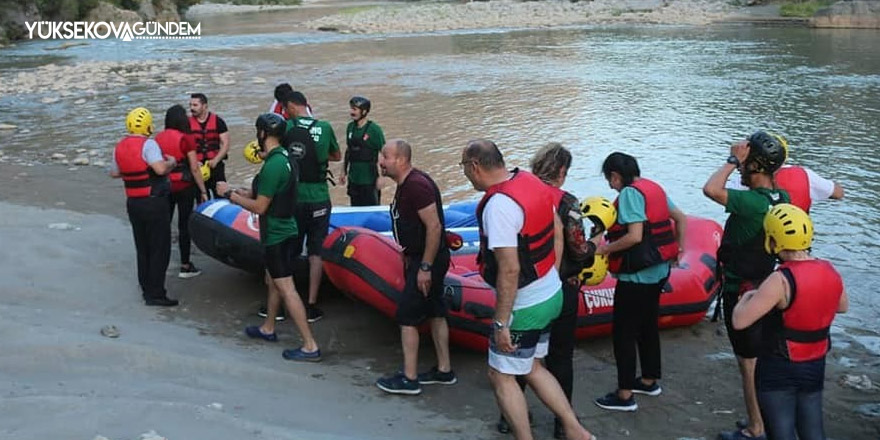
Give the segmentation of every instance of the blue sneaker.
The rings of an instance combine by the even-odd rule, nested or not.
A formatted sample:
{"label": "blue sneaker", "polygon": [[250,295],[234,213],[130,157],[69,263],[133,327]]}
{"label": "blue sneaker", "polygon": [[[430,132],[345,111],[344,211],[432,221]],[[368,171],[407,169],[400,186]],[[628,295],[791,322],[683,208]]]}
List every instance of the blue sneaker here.
{"label": "blue sneaker", "polygon": [[253,338],[257,338],[262,339],[269,342],[277,342],[278,338],[276,333],[265,334],[261,331],[259,326],[249,326],[245,328],[245,333],[248,337]]}
{"label": "blue sneaker", "polygon": [[282,354],[283,358],[287,360],[305,362],[320,362],[322,359],[320,349],[313,352],[309,352],[303,351],[302,347],[298,347],[300,348],[284,350]]}
{"label": "blue sneaker", "polygon": [[426,372],[419,373],[417,377],[418,383],[422,385],[433,384],[453,385],[453,384],[457,383],[457,378],[454,372],[451,370],[447,372],[442,372],[435,366]]}
{"label": "blue sneaker", "polygon": [[651,396],[658,396],[662,393],[662,389],[659,385],[659,382],[655,380],[652,385],[645,385],[642,381],[641,376],[635,380],[634,388],[631,390],[633,393],[646,395]]}
{"label": "blue sneaker", "polygon": [[607,394],[603,397],[595,399],[594,403],[601,408],[609,410],[625,411],[630,412],[638,410],[638,406],[633,396],[626,400],[619,399],[617,392],[616,391]]}
{"label": "blue sneaker", "polygon": [[410,380],[402,373],[399,372],[392,376],[377,379],[376,386],[386,392],[394,394],[415,395],[420,394],[422,390],[418,380]]}

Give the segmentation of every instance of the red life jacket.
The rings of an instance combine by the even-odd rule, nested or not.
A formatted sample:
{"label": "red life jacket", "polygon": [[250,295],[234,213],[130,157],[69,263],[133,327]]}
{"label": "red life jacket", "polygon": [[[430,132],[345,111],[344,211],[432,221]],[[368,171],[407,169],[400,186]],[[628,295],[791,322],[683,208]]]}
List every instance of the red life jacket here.
{"label": "red life jacket", "polygon": [[181,143],[186,135],[178,130],[174,129],[166,129],[155,136],[155,141],[158,143],[163,154],[173,156],[178,163],[167,176],[171,182],[171,188],[172,192],[178,192],[191,186],[192,182],[191,175],[187,181],[184,177],[187,172],[189,164],[186,157],[181,150]]}
{"label": "red life jacket", "polygon": [[810,188],[809,178],[806,171],[802,167],[796,166],[788,166],[779,169],[775,174],[775,180],[778,187],[787,191],[791,199],[791,203],[809,213],[811,205]]}
{"label": "red life jacket", "polygon": [[515,169],[511,179],[495,185],[488,189],[479,203],[476,211],[480,236],[480,251],[477,258],[481,274],[485,281],[494,287],[497,281],[498,263],[493,251],[488,248],[488,240],[482,220],[483,209],[490,198],[496,194],[504,194],[516,202],[523,211],[523,226],[517,237],[517,244],[520,268],[518,287],[523,287],[544,276],[553,268],[556,261],[554,250],[554,213],[556,207],[553,203],[553,196],[547,189],[547,185],[530,173]]}
{"label": "red life jacket", "polygon": [[217,128],[217,117],[214,113],[209,112],[204,129],[196,117],[192,116],[189,117],[191,131],[197,144],[197,158],[201,163],[212,159],[217,156],[220,149],[220,135]]}
{"label": "red life jacket", "polygon": [[788,261],[780,265],[778,269],[788,280],[790,287],[790,298],[788,309],[771,311],[764,331],[773,354],[781,356],[793,362],[805,362],[823,358],[830,348],[829,329],[836,313],[843,290],[843,283],[840,275],[828,261],[815,259],[802,261]]}
{"label": "red life jacket", "polygon": [[115,147],[114,157],[124,182],[125,195],[129,198],[141,198],[156,195],[161,190],[160,185],[165,179],[155,174],[152,169],[142,157],[142,150],[147,138],[143,136],[130,135],[123,138]]}
{"label": "red life jacket", "polygon": [[[623,251],[611,254],[609,260],[609,271],[613,273],[634,273],[646,268],[674,259],[678,254],[679,250],[676,240],[674,226],[672,222],[665,192],[658,184],[645,178],[639,178],[629,186],[640,192],[645,200],[645,212],[647,219],[643,227],[643,236],[641,242]],[[624,236],[627,232],[627,227],[619,223],[615,223],[608,231],[607,238],[609,242],[613,242]],[[613,205],[618,209],[618,202],[616,198]]]}
{"label": "red life jacket", "polygon": [[272,112],[281,116],[285,119],[288,119],[288,115],[285,107],[281,102],[276,100],[273,107],[272,108]]}

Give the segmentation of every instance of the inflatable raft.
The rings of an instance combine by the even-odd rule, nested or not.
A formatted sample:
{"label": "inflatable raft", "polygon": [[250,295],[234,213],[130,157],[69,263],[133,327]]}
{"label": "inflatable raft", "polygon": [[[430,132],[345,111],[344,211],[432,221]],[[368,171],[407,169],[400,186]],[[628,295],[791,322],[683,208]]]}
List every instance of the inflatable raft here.
{"label": "inflatable raft", "polygon": [[[259,242],[259,226],[258,217],[225,199],[213,199],[198,205],[189,219],[191,239],[200,250],[211,257],[226,264],[258,275],[263,272],[263,260],[262,249]],[[332,207],[330,222],[331,230],[344,226],[357,226],[390,235],[392,227],[388,206],[354,207]],[[443,209],[447,228],[475,227],[477,223],[474,213],[477,202],[465,202],[449,205]]]}
{"label": "inflatable raft", "polygon": [[[394,318],[396,310],[396,300],[404,286],[403,261],[400,249],[391,238],[367,229],[355,227],[339,227],[329,235],[323,245],[324,270],[335,286],[345,293],[372,306],[387,316]],[[692,325],[703,318],[719,287],[715,274],[715,257],[722,233],[721,225],[711,220],[688,216],[688,241],[678,267],[673,269],[661,295],[659,325],[663,328]],[[450,329],[450,340],[457,345],[476,350],[486,350],[494,312],[495,290],[484,282],[477,271],[475,258],[479,243],[476,228],[462,228],[454,230],[463,237],[464,246],[453,253],[451,266],[444,283],[444,295],[450,310],[448,321]],[[611,328],[615,279],[609,276],[598,286],[582,286],[579,300],[576,336],[580,339],[610,334]]]}

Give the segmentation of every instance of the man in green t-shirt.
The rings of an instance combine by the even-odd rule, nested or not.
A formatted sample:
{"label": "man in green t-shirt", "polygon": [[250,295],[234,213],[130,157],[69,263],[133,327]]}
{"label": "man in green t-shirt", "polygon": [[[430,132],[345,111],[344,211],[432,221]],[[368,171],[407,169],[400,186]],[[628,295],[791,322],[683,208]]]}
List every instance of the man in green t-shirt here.
{"label": "man in green t-shirt", "polygon": [[[774,269],[775,257],[766,253],[764,249],[763,218],[772,205],[789,202],[789,195],[783,190],[777,189],[772,175],[783,163],[785,156],[783,148],[775,137],[759,130],[747,139],[732,146],[726,163],[710,177],[703,189],[705,195],[723,206],[730,215],[726,221],[718,258],[721,268],[723,313],[728,335],[739,364],[746,407],[749,419],[744,429],[720,433],[722,440],[739,440],[753,438],[765,438],[764,427],[757,399],[754,377],[757,356],[761,343],[760,321],[752,326],[743,330],[735,330],[732,326],[732,311],[742,294],[757,287]],[[725,188],[726,180],[736,169],[740,170],[742,183],[748,190],[733,190]]]}
{"label": "man in green t-shirt", "polygon": [[328,161],[341,161],[341,153],[331,124],[309,117],[307,98],[299,91],[288,92],[284,99],[286,109],[291,118],[287,123],[287,129],[282,143],[293,153],[297,154],[300,173],[297,195],[296,218],[300,235],[292,250],[297,257],[302,250],[304,240],[306,244],[309,263],[309,273],[308,302],[306,309],[309,322],[315,322],[323,317],[323,312],[316,307],[323,268],[320,254],[323,241],[327,235],[331,211],[331,204],[327,179]]}
{"label": "man in green t-shirt", "polygon": [[386,141],[381,126],[366,118],[371,108],[371,103],[366,97],[354,96],[349,100],[351,121],[346,127],[346,137],[347,149],[345,153],[343,169],[339,182],[345,185],[348,178],[347,194],[350,196],[351,206],[373,206],[379,204],[380,196],[377,186],[378,172],[378,155]]}
{"label": "man in green t-shirt", "polygon": [[288,360],[317,362],[321,360],[321,353],[308,325],[305,308],[293,282],[292,248],[298,238],[298,227],[294,216],[297,190],[296,161],[284,147],[280,148],[280,141],[286,130],[286,123],[282,117],[272,112],[258,116],[256,123],[257,140],[265,156],[264,163],[251,188],[231,190],[225,182],[217,182],[217,191],[232,203],[240,205],[245,209],[260,216],[260,239],[264,249],[264,261],[266,268],[266,283],[268,287],[267,316],[261,326],[249,326],[244,330],[249,337],[277,343],[275,320],[281,299],[294,320],[303,339],[303,345],[297,349],[284,350],[283,357]]}

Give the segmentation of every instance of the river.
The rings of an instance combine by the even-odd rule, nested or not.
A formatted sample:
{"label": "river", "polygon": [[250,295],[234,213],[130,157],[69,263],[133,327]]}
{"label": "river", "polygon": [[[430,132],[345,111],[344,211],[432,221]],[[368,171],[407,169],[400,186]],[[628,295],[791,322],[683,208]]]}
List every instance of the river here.
{"label": "river", "polygon": [[[708,27],[623,25],[574,27],[548,30],[465,31],[415,35],[364,36],[306,32],[299,26],[303,13],[287,11],[202,18],[202,40],[151,41],[135,46],[116,41],[101,41],[52,53],[42,50],[57,43],[28,43],[0,51],[0,79],[42,64],[148,59],[187,58],[193,70],[204,69],[236,79],[234,84],[173,84],[157,88],[135,85],[95,94],[86,104],[74,105],[71,98],[49,105],[39,103],[39,95],[0,95],[0,123],[12,119],[32,132],[0,133],[0,148],[4,153],[47,162],[49,153],[94,147],[108,153],[122,131],[124,114],[133,106],[148,105],[161,125],[162,111],[173,103],[186,103],[189,91],[204,91],[212,108],[229,122],[234,152],[230,161],[232,181],[241,181],[257,170],[242,159],[239,150],[253,135],[252,120],[270,104],[273,85],[285,80],[306,93],[319,117],[331,121],[342,144],[350,95],[367,95],[373,102],[372,118],[384,128],[387,137],[402,137],[413,143],[415,164],[435,176],[448,202],[476,197],[457,166],[460,150],[470,138],[487,137],[497,141],[511,165],[525,166],[534,150],[550,140],[564,143],[576,156],[565,188],[581,196],[614,196],[599,172],[601,161],[612,151],[625,151],[638,157],[644,176],[659,180],[684,212],[724,221],[723,209],[702,196],[701,187],[711,173],[726,160],[729,145],[759,128],[784,134],[792,144],[791,160],[845,186],[846,200],[813,205],[816,234],[814,254],[832,260],[842,273],[851,296],[851,312],[836,321],[840,330],[857,336],[876,353],[880,351],[880,307],[873,299],[880,277],[873,264],[880,259],[880,157],[875,148],[880,140],[880,36],[872,31],[717,25]],[[342,188],[333,189],[335,201],[346,201]]]}

